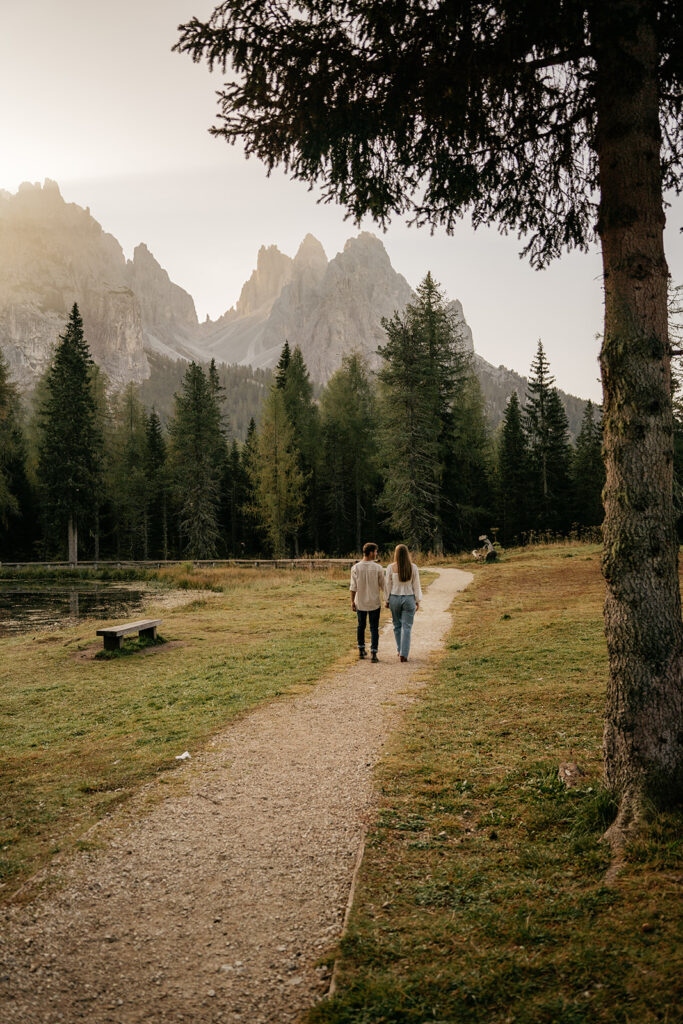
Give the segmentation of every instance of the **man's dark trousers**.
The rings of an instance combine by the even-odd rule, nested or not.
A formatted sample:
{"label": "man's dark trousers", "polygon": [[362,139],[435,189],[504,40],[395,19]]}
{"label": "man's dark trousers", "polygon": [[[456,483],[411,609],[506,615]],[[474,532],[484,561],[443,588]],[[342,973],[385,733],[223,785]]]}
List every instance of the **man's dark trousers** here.
{"label": "man's dark trousers", "polygon": [[369,611],[363,610],[357,610],[358,625],[357,630],[357,640],[359,649],[365,649],[365,639],[366,621],[369,617],[369,623],[371,642],[371,652],[378,652],[379,633],[380,607],[377,608]]}

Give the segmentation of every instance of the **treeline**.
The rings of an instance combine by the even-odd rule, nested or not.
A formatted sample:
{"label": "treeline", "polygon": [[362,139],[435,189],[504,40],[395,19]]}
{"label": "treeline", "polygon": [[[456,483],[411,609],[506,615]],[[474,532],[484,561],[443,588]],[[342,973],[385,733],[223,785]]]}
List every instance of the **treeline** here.
{"label": "treeline", "polygon": [[243,442],[232,436],[225,411],[226,393],[216,366],[186,365],[165,424],[156,409],[147,412],[135,384],[109,397],[102,374],[92,362],[76,305],[57,345],[52,365],[37,390],[34,413],[28,418],[0,358],[0,557],[6,560],[54,558],[199,558],[357,552],[368,537],[385,546],[400,538],[417,550],[440,552],[473,547],[483,531],[508,545],[550,532],[560,534],[599,527],[602,517],[600,495],[604,480],[599,409],[589,403],[575,446],[570,443],[566,416],[540,342],[523,407],[513,394],[495,436],[488,429],[480,386],[441,291],[428,274],[413,304],[383,323],[386,335],[379,372],[372,374],[360,353],[348,354],[317,398],[299,347],[285,345],[266,395],[258,430],[252,418]]}

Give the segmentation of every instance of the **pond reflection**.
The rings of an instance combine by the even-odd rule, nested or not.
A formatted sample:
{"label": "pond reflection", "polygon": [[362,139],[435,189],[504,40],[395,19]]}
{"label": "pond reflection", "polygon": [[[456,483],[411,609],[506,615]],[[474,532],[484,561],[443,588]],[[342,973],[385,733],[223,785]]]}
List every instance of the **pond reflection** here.
{"label": "pond reflection", "polygon": [[118,618],[139,610],[147,596],[145,591],[113,584],[84,582],[43,584],[8,581],[0,581],[0,636],[16,635],[46,628],[58,628],[73,624],[83,618]]}

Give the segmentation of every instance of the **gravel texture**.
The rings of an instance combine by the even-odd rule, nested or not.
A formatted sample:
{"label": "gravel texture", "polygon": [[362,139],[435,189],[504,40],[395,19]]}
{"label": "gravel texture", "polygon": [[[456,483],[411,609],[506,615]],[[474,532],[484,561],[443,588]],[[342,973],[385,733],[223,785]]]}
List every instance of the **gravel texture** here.
{"label": "gravel texture", "polygon": [[[322,680],[313,690],[258,708],[225,730],[181,767],[183,785],[152,783],[123,811],[116,812],[89,835],[102,847],[56,860],[44,874],[45,890],[28,903],[11,905],[0,915],[0,1020],[5,1024],[176,1022],[231,1022],[281,1024],[295,1020],[328,990],[331,968],[316,963],[333,949],[339,937],[358,848],[374,801],[373,770],[387,736],[417,687],[431,652],[439,648],[450,623],[449,605],[472,577],[456,569],[443,569],[430,587],[415,621],[410,662],[401,665],[395,655],[391,626],[386,624],[380,640],[380,663],[358,662]],[[349,613],[350,643],[356,619]]]}

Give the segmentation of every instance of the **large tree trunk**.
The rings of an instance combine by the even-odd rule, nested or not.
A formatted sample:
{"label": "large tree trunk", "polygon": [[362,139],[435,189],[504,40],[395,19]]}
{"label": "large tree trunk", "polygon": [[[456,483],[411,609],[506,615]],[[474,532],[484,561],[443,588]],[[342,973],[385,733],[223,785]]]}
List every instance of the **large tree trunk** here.
{"label": "large tree trunk", "polygon": [[640,0],[600,5],[594,29],[597,63],[597,137],[601,198],[598,230],[602,239],[605,297],[605,330],[601,361],[604,396],[604,448],[606,468],[603,570],[606,583],[605,629],[610,658],[604,741],[607,782],[620,797],[620,812],[612,839],[639,818],[648,801],[659,803],[680,794],[683,783],[683,635],[678,574],[678,547],[672,499],[673,427],[666,296],[667,270],[663,245],[663,215],[656,70],[658,57],[654,27],[648,19],[651,8]]}
{"label": "large tree trunk", "polygon": [[78,560],[78,537],[76,520],[74,516],[69,516],[68,523],[68,560],[71,565],[76,565]]}

